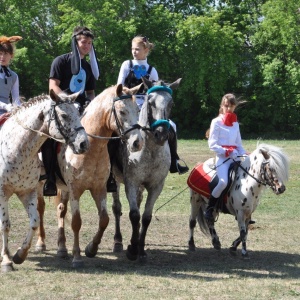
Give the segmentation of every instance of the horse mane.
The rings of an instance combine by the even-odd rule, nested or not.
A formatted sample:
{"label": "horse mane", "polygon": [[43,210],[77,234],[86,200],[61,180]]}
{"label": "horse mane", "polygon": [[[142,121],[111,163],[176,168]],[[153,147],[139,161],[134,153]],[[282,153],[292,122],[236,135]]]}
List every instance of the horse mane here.
{"label": "horse mane", "polygon": [[40,94],[42,95],[39,95],[29,99],[28,101],[24,102],[22,102],[20,106],[16,107],[11,113],[11,116],[15,115],[17,113],[21,110],[26,109],[36,104],[37,103],[50,99],[49,95],[45,94]]}
{"label": "horse mane", "polygon": [[268,155],[266,156],[269,156],[270,166],[271,168],[275,170],[275,171],[283,182],[287,182],[289,178],[289,159],[287,155],[283,152],[281,148],[272,145],[264,144],[259,144],[257,148],[257,150]]}

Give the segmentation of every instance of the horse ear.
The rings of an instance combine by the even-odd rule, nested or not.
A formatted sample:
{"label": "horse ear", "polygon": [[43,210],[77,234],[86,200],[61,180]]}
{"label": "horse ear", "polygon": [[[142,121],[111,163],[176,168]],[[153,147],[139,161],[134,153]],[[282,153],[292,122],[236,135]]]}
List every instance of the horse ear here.
{"label": "horse ear", "polygon": [[153,86],[153,85],[152,81],[151,81],[144,77],[142,77],[143,82],[146,88],[149,89]]}
{"label": "horse ear", "polygon": [[123,88],[122,84],[118,84],[116,90],[116,94],[119,98],[122,94]]}
{"label": "horse ear", "polygon": [[80,90],[79,92],[71,94],[69,97],[69,98],[72,102],[76,102],[75,101],[79,95],[80,94]]}
{"label": "horse ear", "polygon": [[137,94],[141,88],[144,83],[143,83],[139,84],[139,85],[134,87],[130,89],[130,93],[133,95]]}
{"label": "horse ear", "polygon": [[173,90],[177,89],[182,79],[183,78],[180,78],[178,79],[174,82],[169,85],[169,87]]}
{"label": "horse ear", "polygon": [[59,97],[58,96],[54,91],[55,90],[51,89],[49,95],[50,93],[50,97],[53,101],[58,102],[59,101]]}
{"label": "horse ear", "polygon": [[260,151],[266,160],[267,160],[271,157],[270,156],[266,151],[260,150]]}

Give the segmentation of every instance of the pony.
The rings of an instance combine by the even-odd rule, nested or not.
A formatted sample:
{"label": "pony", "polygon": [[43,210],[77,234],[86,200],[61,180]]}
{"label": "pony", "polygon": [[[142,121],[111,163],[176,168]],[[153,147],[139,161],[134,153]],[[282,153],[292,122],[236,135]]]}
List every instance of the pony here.
{"label": "pony", "polygon": [[[138,107],[131,95],[137,92],[140,86],[128,90],[128,94],[124,95],[122,89],[122,85],[117,85],[106,89],[91,101],[84,112],[81,121],[88,135],[90,147],[88,151],[81,155],[75,155],[70,151],[69,147],[63,147],[58,155],[58,164],[60,168],[63,181],[59,178],[57,183],[60,190],[56,199],[57,206],[58,230],[58,242],[57,257],[68,257],[68,251],[66,245],[65,229],[64,227],[67,210],[67,205],[70,199],[71,217],[71,225],[74,236],[72,253],[73,255],[72,266],[75,268],[83,267],[84,263],[82,259],[79,238],[82,221],[80,213],[79,203],[81,195],[87,190],[89,190],[96,205],[99,219],[98,224],[98,229],[91,242],[86,246],[85,253],[87,257],[93,257],[97,254],[98,248],[109,221],[106,202],[107,198],[106,184],[110,171],[110,161],[107,146],[108,140],[114,138],[112,135],[121,140],[124,146],[133,152],[140,150],[143,143],[138,124]],[[41,219],[36,246],[36,250],[41,251],[46,250],[45,239],[45,233],[43,221],[43,217],[45,208],[45,203],[40,186],[38,200],[38,207]]]}
{"label": "pony", "polygon": [[[1,229],[3,244],[1,254],[2,258],[1,269],[5,272],[13,270],[13,263],[18,264],[23,263],[28,254],[34,234],[39,225],[39,215],[37,209],[37,186],[41,172],[41,168],[38,153],[42,144],[50,137],[58,140],[69,146],[70,150],[76,154],[80,154],[86,151],[89,145],[88,139],[85,131],[80,122],[79,114],[74,102],[79,93],[68,96],[64,94],[57,95],[51,89],[50,95],[41,95],[31,99],[16,109],[2,126],[0,132],[0,151],[1,155],[0,164],[0,206],[1,210],[0,219]],[[8,201],[14,193],[21,201],[28,214],[30,226],[27,235],[22,244],[13,257],[13,261],[11,261],[8,243],[8,239],[10,228],[10,221],[8,211]]]}
{"label": "pony", "polygon": [[[120,219],[122,214],[122,210],[119,193],[120,189],[120,183],[125,184],[125,191],[129,204],[130,209],[129,216],[132,227],[132,233],[130,243],[127,248],[126,255],[129,260],[135,260],[139,259],[142,262],[147,260],[147,255],[144,249],[147,230],[151,222],[153,207],[163,188],[166,176],[168,175],[171,161],[169,143],[168,145],[169,128],[170,124],[168,120],[173,105],[172,90],[179,86],[181,78],[170,84],[166,84],[162,81],[152,83],[148,79],[143,79],[147,94],[139,116],[139,123],[142,127],[142,135],[144,142],[141,151],[132,153],[122,145],[119,149],[117,157],[113,164],[113,171],[118,185],[117,192],[113,193],[113,212],[115,219],[115,225],[114,244],[113,251],[118,252],[123,250],[122,237],[120,226]],[[143,197],[143,191],[147,189],[147,197],[140,227],[140,220],[141,218],[140,207]]]}
{"label": "pony", "polygon": [[[246,244],[248,233],[248,227],[251,216],[257,207],[263,190],[269,186],[276,195],[282,194],[285,190],[285,184],[288,180],[289,174],[289,160],[286,154],[278,147],[266,144],[260,144],[252,153],[239,163],[235,161],[235,176],[231,185],[223,194],[224,198],[222,200],[221,205],[214,210],[214,218],[218,218],[219,212],[231,214],[236,218],[240,234],[238,238],[234,240],[230,248],[230,252],[233,256],[237,254],[237,248],[242,242],[242,257],[248,259],[249,255]],[[208,204],[209,192],[207,190],[206,180],[202,180],[206,175],[210,175],[213,179],[217,166],[212,165],[213,159],[209,159],[201,166],[199,166],[207,172],[197,179],[202,183],[198,184],[195,176],[192,183],[193,174],[199,167],[193,169],[188,180],[188,184],[190,187],[190,194],[191,212],[189,222],[190,235],[189,238],[189,250],[195,251],[194,234],[194,230],[197,221],[202,232],[206,234],[210,234],[214,248],[220,251],[221,245],[214,226],[214,221],[210,222],[205,220],[204,213]]]}

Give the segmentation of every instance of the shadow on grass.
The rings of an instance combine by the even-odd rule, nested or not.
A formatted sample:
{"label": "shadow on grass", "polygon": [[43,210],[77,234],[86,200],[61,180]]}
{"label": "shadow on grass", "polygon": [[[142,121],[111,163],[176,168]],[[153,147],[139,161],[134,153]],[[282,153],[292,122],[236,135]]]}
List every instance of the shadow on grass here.
{"label": "shadow on grass", "polygon": [[126,256],[125,251],[119,253],[105,252],[100,250],[95,258],[88,258],[83,256],[84,267],[77,269],[72,268],[72,256],[65,259],[58,258],[52,251],[43,253],[30,253],[28,260],[36,263],[36,271],[49,272],[57,271],[83,273],[88,274],[107,273],[120,275],[125,274],[135,274],[143,276],[156,276],[183,279],[192,278],[196,279],[217,280],[232,277],[262,279],[270,278],[279,279],[299,279],[299,275],[300,255],[279,252],[263,251],[250,252],[250,260],[243,260],[239,250],[236,257],[231,256],[228,249],[224,249],[217,251],[211,248],[198,249],[194,252],[182,249],[172,247],[166,250],[156,249],[151,244],[152,249],[147,249],[148,259],[147,263],[141,263],[138,261],[129,261]]}

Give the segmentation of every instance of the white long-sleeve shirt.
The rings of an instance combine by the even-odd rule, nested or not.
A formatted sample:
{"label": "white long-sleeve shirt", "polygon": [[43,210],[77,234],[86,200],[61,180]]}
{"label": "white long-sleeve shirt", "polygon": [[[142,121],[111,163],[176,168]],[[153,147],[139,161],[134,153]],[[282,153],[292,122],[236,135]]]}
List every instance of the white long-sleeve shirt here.
{"label": "white long-sleeve shirt", "polygon": [[219,156],[225,156],[226,149],[222,146],[235,146],[239,156],[246,154],[246,152],[242,145],[242,143],[239,126],[239,122],[234,122],[232,126],[228,126],[224,125],[222,119],[224,115],[220,113],[220,115],[212,120],[210,128],[210,132],[209,136],[208,143],[210,150],[215,152]]}

